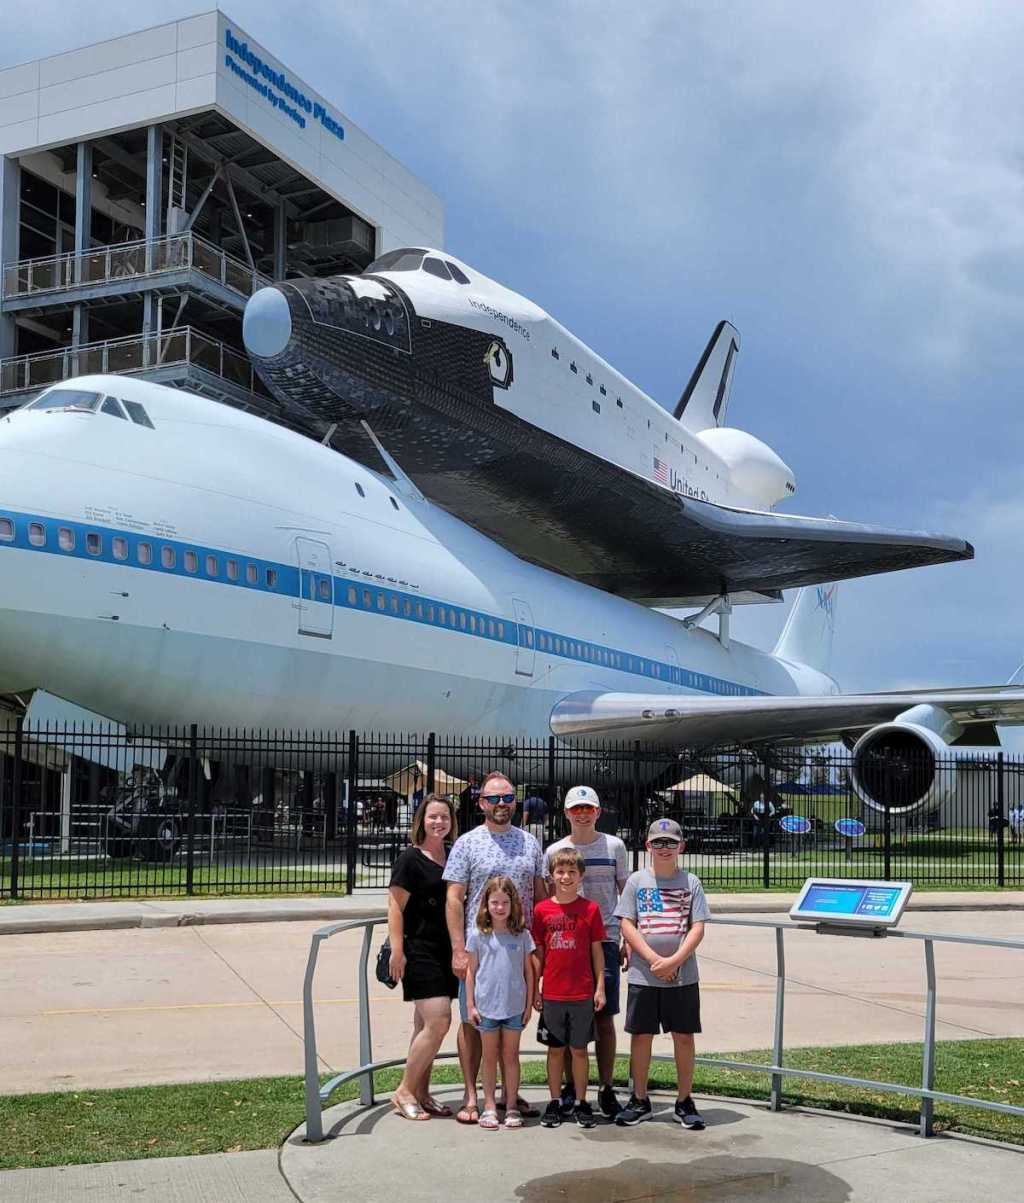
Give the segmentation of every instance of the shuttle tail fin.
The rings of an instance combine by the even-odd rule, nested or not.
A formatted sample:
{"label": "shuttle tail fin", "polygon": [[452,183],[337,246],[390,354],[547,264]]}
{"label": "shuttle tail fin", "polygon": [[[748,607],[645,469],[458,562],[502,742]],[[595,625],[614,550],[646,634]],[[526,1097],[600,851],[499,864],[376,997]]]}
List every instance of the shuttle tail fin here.
{"label": "shuttle tail fin", "polygon": [[838,584],[802,587],[797,594],[783,630],[774,651],[774,655],[789,662],[805,665],[827,675],[830,671],[835,625],[835,616]]}
{"label": "shuttle tail fin", "polygon": [[697,432],[724,424],[736,357],[740,343],[739,332],[728,322],[723,320],[718,323],[674,411],[675,418],[681,420],[685,414],[687,428]]}

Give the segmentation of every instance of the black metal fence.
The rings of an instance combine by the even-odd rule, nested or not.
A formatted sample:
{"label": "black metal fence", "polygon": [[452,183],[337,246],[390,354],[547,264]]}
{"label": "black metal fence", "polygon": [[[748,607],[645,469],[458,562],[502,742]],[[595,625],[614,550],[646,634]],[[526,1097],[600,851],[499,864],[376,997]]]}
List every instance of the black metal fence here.
{"label": "black metal fence", "polygon": [[890,809],[868,805],[852,783],[850,755],[832,748],[808,753],[790,748],[672,753],[635,744],[570,746],[559,742],[321,731],[254,731],[237,729],[35,726],[19,721],[0,733],[0,896],[33,899],[184,894],[349,892],[386,887],[392,863],[404,845],[413,808],[427,791],[455,797],[462,829],[481,821],[472,783],[494,768],[508,773],[520,796],[517,818],[545,844],[566,833],[561,798],[571,784],[591,784],[603,799],[599,827],[624,839],[635,867],[643,861],[645,833],[654,817],[676,817],[687,835],[687,864],[713,890],[796,888],[810,875],[911,880],[919,886],[959,888],[1024,885],[1024,760],[1001,754],[928,763],[935,788],[922,794],[920,774],[906,773],[907,764],[875,766],[891,776]]}

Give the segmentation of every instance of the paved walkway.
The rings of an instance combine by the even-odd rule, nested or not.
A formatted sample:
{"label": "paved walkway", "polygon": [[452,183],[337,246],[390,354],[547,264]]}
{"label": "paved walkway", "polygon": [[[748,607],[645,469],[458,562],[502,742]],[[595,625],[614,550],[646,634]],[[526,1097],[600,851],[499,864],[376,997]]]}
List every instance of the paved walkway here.
{"label": "paved walkway", "polygon": [[[312,934],[323,919],[298,921],[8,935],[0,938],[0,1090],[13,1094],[302,1073],[302,982]],[[846,939],[787,929],[786,1041],[788,1046],[917,1040],[923,1031],[924,973],[922,945],[919,941]],[[711,923],[700,952],[704,1030],[700,1051],[771,1047],[775,985],[775,943],[772,930]],[[1024,952],[941,944],[935,946],[938,977],[938,1037],[943,1040],[1024,1035]],[[315,986],[319,1051],[326,1071],[358,1064],[358,965],[362,930],[341,933],[323,945]],[[1024,938],[1024,911],[916,913],[903,919],[906,928]],[[370,977],[370,1005],[374,1052],[379,1057],[400,1057],[408,1044],[412,1008]],[[668,1037],[659,1037],[658,1051],[667,1051]],[[373,948],[384,936],[378,926]],[[453,1047],[454,1027],[444,1047]]]}
{"label": "paved walkway", "polygon": [[[385,912],[387,895],[385,890],[367,890],[347,897],[294,897],[164,898],[98,902],[76,901],[0,906],[0,935],[118,929],[319,920],[332,921],[376,916]],[[1024,890],[994,891],[923,891],[911,896],[909,911],[1024,911]],[[708,895],[715,914],[787,913],[795,898],[795,892],[732,893],[716,892]]]}
{"label": "paved walkway", "polygon": [[0,1197],[7,1203],[107,1203],[142,1198],[148,1203],[438,1203],[636,1203],[724,1203],[727,1199],[754,1203],[891,1203],[965,1203],[968,1199],[1019,1199],[1024,1150],[958,1137],[919,1138],[913,1129],[884,1122],[795,1109],[772,1114],[764,1107],[718,1099],[698,1099],[709,1126],[702,1134],[685,1131],[671,1121],[671,1097],[655,1096],[656,1120],[629,1130],[603,1123],[587,1133],[570,1124],[554,1131],[540,1129],[535,1119],[519,1132],[486,1132],[443,1119],[411,1124],[396,1117],[386,1102],[366,1110],[348,1102],[325,1113],[326,1129],[334,1138],[314,1147],[304,1143],[301,1127],[280,1150],[0,1173]]}

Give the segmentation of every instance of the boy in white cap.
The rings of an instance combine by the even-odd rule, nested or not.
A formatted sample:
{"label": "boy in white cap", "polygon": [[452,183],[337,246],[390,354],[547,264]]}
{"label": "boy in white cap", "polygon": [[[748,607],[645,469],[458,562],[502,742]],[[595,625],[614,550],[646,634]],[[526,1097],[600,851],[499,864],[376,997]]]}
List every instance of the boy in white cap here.
{"label": "boy in white cap", "polygon": [[615,912],[621,920],[622,935],[631,950],[625,1030],[631,1034],[631,1073],[634,1094],[614,1122],[621,1126],[632,1126],[654,1116],[647,1092],[653,1037],[661,1031],[672,1034],[678,1093],[673,1119],[689,1129],[704,1129],[704,1123],[691,1096],[695,1053],[694,1034],[701,1032],[698,972],[695,952],[703,937],[709,913],[700,879],[679,867],[678,859],[685,846],[680,825],[672,819],[662,818],[651,823],[646,844],[652,866],[633,873],[627,881]]}
{"label": "boy in white cap", "polygon": [[[598,905],[607,932],[603,943],[605,1004],[595,1017],[595,1038],[599,1085],[598,1103],[603,1114],[613,1120],[621,1109],[613,1088],[616,1042],[614,1018],[619,1012],[621,965],[618,921],[615,909],[629,873],[627,848],[620,838],[597,831],[596,825],[601,813],[600,797],[590,786],[572,787],[566,794],[564,808],[571,829],[569,835],[549,846],[545,853],[544,875],[551,882],[551,857],[562,848],[573,848],[584,857],[586,869],[579,892]],[[570,1055],[566,1049],[565,1083],[560,1100],[563,1114],[571,1114],[576,1103]]]}

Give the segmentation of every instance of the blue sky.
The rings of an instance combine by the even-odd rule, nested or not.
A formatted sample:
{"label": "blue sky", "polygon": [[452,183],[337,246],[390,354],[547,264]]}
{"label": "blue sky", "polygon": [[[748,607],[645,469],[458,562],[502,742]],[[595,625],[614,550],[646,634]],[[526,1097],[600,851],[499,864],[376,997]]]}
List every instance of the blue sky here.
{"label": "blue sky", "polygon": [[[1004,681],[1024,656],[1018,611],[1024,410],[1020,402],[1024,260],[1024,156],[1019,125],[1024,81],[1019,65],[1024,5],[1004,3],[678,3],[534,2],[421,4],[349,0],[344,5],[231,3],[232,18],[432,186],[446,203],[448,249],[539,303],[662,403],[673,406],[716,320],[727,316],[743,336],[729,420],[768,441],[796,471],[795,511],[962,534],[977,546],[976,561],[851,583],[840,589],[835,671],[845,689]],[[59,6],[46,0],[2,18],[3,63],[19,62],[202,10],[203,6],[138,2]],[[733,630],[753,642],[770,643],[781,627],[785,606],[739,611]]]}

